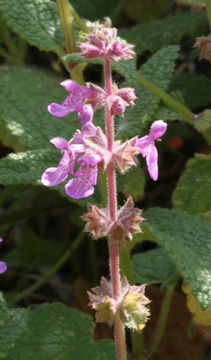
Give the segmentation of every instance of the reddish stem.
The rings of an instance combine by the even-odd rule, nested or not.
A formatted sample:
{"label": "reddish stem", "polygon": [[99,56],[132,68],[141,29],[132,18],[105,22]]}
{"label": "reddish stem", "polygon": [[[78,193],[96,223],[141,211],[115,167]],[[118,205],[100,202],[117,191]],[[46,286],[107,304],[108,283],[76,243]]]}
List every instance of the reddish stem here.
{"label": "reddish stem", "polygon": [[[119,247],[118,240],[111,237],[108,240],[109,254],[110,274],[112,283],[113,291],[113,295],[116,299],[121,295],[121,283],[119,263]],[[114,222],[117,218],[117,199],[116,180],[115,169],[112,163],[108,167],[107,177],[108,191],[108,203],[110,220]],[[127,360],[125,337],[124,325],[121,320],[118,313],[115,318],[114,325],[114,334],[116,350],[116,360]],[[110,108],[106,104],[106,132],[108,144],[108,150],[112,152],[113,148],[114,138],[114,128],[113,119]],[[105,59],[105,64],[104,68],[105,76],[105,84],[107,96],[112,95],[112,81],[110,61],[109,59]]]}

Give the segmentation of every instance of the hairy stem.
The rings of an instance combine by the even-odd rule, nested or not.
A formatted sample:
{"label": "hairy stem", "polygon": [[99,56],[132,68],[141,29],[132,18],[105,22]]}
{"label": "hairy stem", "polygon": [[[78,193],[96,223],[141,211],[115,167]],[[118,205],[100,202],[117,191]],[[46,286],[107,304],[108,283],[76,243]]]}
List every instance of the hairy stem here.
{"label": "hairy stem", "polygon": [[[108,241],[109,255],[110,272],[113,290],[113,296],[117,298],[121,295],[121,287],[120,268],[119,261],[120,263],[119,248],[118,239],[114,239],[113,237],[109,237]],[[115,221],[117,217],[117,197],[116,180],[115,169],[112,163],[108,167],[107,177],[108,191],[108,204],[110,220]],[[125,333],[124,325],[121,320],[118,312],[115,317],[114,324],[114,335],[116,350],[116,360],[126,360],[127,358],[126,350]],[[106,130],[108,145],[108,150],[112,152],[114,140],[114,129],[113,118],[109,107],[107,104],[105,113],[106,119]],[[106,59],[104,68],[105,76],[105,82],[106,92],[108,96],[112,94],[112,82],[110,60]]]}

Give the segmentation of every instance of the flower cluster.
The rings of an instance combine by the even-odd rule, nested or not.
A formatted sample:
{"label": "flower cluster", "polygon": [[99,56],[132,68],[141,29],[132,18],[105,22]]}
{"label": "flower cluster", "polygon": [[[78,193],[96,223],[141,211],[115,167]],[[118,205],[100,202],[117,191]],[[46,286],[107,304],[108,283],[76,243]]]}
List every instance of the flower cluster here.
{"label": "flower cluster", "polygon": [[96,322],[107,322],[111,326],[113,325],[116,314],[119,313],[121,319],[125,325],[129,328],[133,330],[140,331],[144,328],[145,324],[148,319],[150,314],[149,310],[146,306],[150,301],[145,295],[145,285],[137,286],[130,286],[126,278],[124,277],[121,284],[121,296],[117,298],[113,297],[112,292],[112,284],[104,278],[102,278],[100,286],[92,289],[92,292],[88,292],[91,307],[96,310]]}
{"label": "flower cluster", "polygon": [[116,221],[111,221],[108,215],[108,209],[100,209],[96,206],[92,205],[88,205],[88,213],[83,215],[82,219],[86,221],[87,223],[84,230],[86,232],[90,232],[95,240],[105,236],[109,236],[113,238],[121,244],[123,243],[126,237],[132,240],[133,234],[142,232],[139,224],[144,220],[140,215],[143,211],[134,207],[133,199],[129,197],[123,206],[119,210],[117,213],[117,217]]}
{"label": "flower cluster", "polygon": [[135,54],[132,48],[135,47],[117,39],[117,32],[116,28],[103,27],[96,26],[93,30],[92,34],[85,35],[88,41],[83,43],[79,43],[79,47],[82,51],[82,55],[85,59],[96,58],[110,59],[111,60],[117,62],[121,60],[128,60],[132,58]]}
{"label": "flower cluster", "polygon": [[[7,270],[7,266],[5,262],[1,261],[0,262],[0,274],[5,272]],[[0,238],[0,243],[4,241],[2,240],[4,239]]]}
{"label": "flower cluster", "polygon": [[199,59],[199,60],[203,59],[207,60],[211,62],[211,36],[206,37],[204,36],[200,36],[202,37],[197,37],[195,42],[193,46],[193,47],[198,49],[200,50]]}

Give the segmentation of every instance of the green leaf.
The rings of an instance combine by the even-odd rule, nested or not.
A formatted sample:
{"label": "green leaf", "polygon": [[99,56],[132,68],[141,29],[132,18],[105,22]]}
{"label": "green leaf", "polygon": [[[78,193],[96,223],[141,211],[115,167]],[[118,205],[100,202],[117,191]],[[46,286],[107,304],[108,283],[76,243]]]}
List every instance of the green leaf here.
{"label": "green leaf", "polygon": [[50,72],[46,73],[33,69],[26,69],[15,67],[2,66],[0,69],[0,85],[1,89],[0,96],[0,111],[1,115],[0,128],[0,138],[6,145],[11,147],[18,151],[23,150],[29,150],[41,148],[53,148],[49,144],[50,139],[57,136],[65,137],[67,139],[71,138],[76,129],[79,125],[79,122],[74,115],[66,118],[59,119],[52,116],[48,113],[47,108],[48,104],[52,102],[62,102],[68,94],[59,85],[60,79],[52,76]]}
{"label": "green leaf", "polygon": [[173,202],[176,209],[186,211],[192,214],[203,213],[211,210],[211,155],[207,155],[197,154],[193,159],[189,160],[186,166],[185,170],[180,178],[176,188],[173,194]]}
{"label": "green leaf", "polygon": [[176,265],[178,270],[182,275],[187,283],[191,286],[193,293],[197,298],[202,308],[206,308],[210,305],[211,293],[211,280],[210,261],[211,245],[210,241],[211,237],[211,229],[202,221],[196,216],[181,212],[160,208],[152,208],[143,215],[148,220],[143,223],[143,231],[145,227],[148,232],[154,236],[158,244],[164,248],[169,256]]}
{"label": "green leaf", "polygon": [[40,150],[41,149],[31,151],[21,152],[14,154],[13,153],[0,160],[0,184],[5,185],[30,184],[36,184],[40,183],[39,179],[46,168],[57,165],[60,155],[59,151],[56,151],[52,146],[52,150],[48,149]]}
{"label": "green leaf", "polygon": [[[137,83],[136,84],[135,93],[138,98],[135,102],[135,106],[131,107],[126,110],[125,117],[120,120],[117,130],[119,137],[125,138],[139,134],[142,134],[143,129],[144,129],[148,126],[149,122],[153,119],[155,114],[158,109],[160,102],[160,98],[154,94]],[[151,81],[158,86],[163,90],[167,90],[173,74],[175,65],[175,61],[178,55],[179,47],[176,45],[173,45],[163,48],[151,57],[141,68],[141,74],[147,79]],[[130,86],[130,80],[129,83],[125,86]]]}
{"label": "green leaf", "polygon": [[23,38],[31,44],[37,47],[41,50],[52,51],[57,51],[59,47],[63,46],[63,37],[60,22],[56,5],[53,1],[49,0],[11,0],[3,1],[5,0],[0,0],[0,8],[9,26]]}
{"label": "green leaf", "polygon": [[25,226],[21,230],[21,240],[20,245],[16,248],[10,251],[5,258],[8,267],[14,266],[30,271],[42,266],[47,266],[51,265],[61,256],[65,249],[64,243],[55,241],[49,239],[39,238],[29,227]]}
{"label": "green leaf", "polygon": [[14,345],[15,341],[21,337],[23,332],[26,327],[26,322],[29,312],[29,310],[23,309],[13,309],[9,310],[6,308],[6,304],[4,302],[4,309],[7,313],[7,321],[2,324],[0,321],[0,358],[2,360],[9,360],[7,356],[8,356],[9,352]]}
{"label": "green leaf", "polygon": [[174,78],[171,84],[171,89],[175,90],[179,89],[181,91],[184,98],[186,104],[189,108],[194,109],[198,107],[204,107],[210,105],[211,82],[209,77],[203,74],[191,73],[185,73],[181,75]]}
{"label": "green leaf", "polygon": [[120,36],[136,46],[136,52],[141,53],[148,50],[152,52],[157,50],[164,46],[171,44],[179,44],[184,35],[189,35],[194,36],[203,34],[204,29],[208,26],[208,21],[205,13],[190,11],[186,11],[188,12],[179,13],[173,16],[169,16],[161,20],[139,25],[129,29],[123,29],[119,31]]}
{"label": "green leaf", "polygon": [[103,340],[95,343],[90,338],[93,327],[93,322],[91,317],[76,310],[70,308],[60,303],[54,303],[52,304],[44,304],[32,311],[26,310],[22,313],[25,315],[25,321],[22,320],[19,325],[14,323],[14,318],[18,309],[12,311],[10,322],[7,328],[0,328],[0,337],[3,341],[3,348],[1,343],[1,359],[10,360],[51,360],[67,360],[71,359],[78,360],[115,360],[115,355],[114,346],[112,340]]}
{"label": "green leaf", "polygon": [[118,178],[118,190],[123,192],[123,194],[127,197],[131,195],[135,202],[136,201],[140,200],[143,196],[144,195],[145,179],[144,173],[142,168],[137,166],[138,167],[134,167],[125,174],[123,175],[119,175]]}
{"label": "green leaf", "polygon": [[157,283],[161,283],[165,285],[175,282],[177,275],[177,270],[175,264],[171,261],[170,257],[166,254],[165,250],[161,248],[157,249],[146,251],[148,252],[138,254],[133,256],[132,261],[134,277],[136,282],[141,283],[152,284]]}
{"label": "green leaf", "polygon": [[178,0],[178,3],[190,6],[204,6],[202,7],[206,6],[206,0]]}

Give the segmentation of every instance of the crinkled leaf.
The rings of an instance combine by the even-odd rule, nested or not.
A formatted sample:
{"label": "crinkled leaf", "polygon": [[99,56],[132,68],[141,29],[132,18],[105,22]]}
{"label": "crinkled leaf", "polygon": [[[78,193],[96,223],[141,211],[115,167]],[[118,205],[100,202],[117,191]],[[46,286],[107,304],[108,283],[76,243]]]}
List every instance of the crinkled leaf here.
{"label": "crinkled leaf", "polygon": [[[140,134],[143,130],[153,118],[159,106],[160,98],[147,89],[137,83],[135,90],[136,95],[138,98],[135,102],[135,106],[131,107],[127,109],[125,114],[125,118],[121,119],[119,126],[117,130],[119,136],[124,138]],[[179,49],[178,45],[172,45],[167,47],[163,48],[151,57],[141,68],[141,73],[144,77],[152,82],[163,90],[167,90],[172,77],[175,65],[175,61],[177,57]],[[130,82],[124,85],[130,86]]]}
{"label": "crinkled leaf", "polygon": [[42,174],[46,168],[53,166],[54,168],[58,162],[60,157],[60,153],[53,148],[51,149],[53,150],[47,149],[39,150],[41,149],[31,151],[21,152],[14,154],[13,153],[0,160],[0,184],[5,185],[30,184],[38,184]]}
{"label": "crinkled leaf", "polygon": [[20,237],[21,235],[21,241],[18,247],[12,250],[8,253],[5,259],[8,267],[13,266],[25,269],[29,271],[36,269],[42,266],[47,266],[51,265],[61,256],[64,251],[64,244],[61,242],[55,241],[48,239],[39,238],[30,228],[25,226],[26,227],[22,227]]}
{"label": "crinkled leaf", "polygon": [[180,42],[184,35],[190,35],[194,36],[202,34],[204,30],[208,25],[206,14],[201,12],[187,11],[188,12],[179,13],[173,16],[169,16],[161,20],[147,23],[145,24],[136,26],[129,29],[123,29],[119,31],[120,36],[136,46],[136,51],[139,53],[143,52],[147,50],[152,52],[157,50],[164,46],[171,44],[176,44]]}
{"label": "crinkled leaf", "polygon": [[52,76],[50,72],[46,73],[33,69],[25,69],[14,67],[2,66],[0,69],[0,85],[1,89],[0,96],[0,111],[1,115],[0,130],[0,138],[5,144],[17,150],[30,150],[51,146],[48,144],[50,139],[56,136],[65,137],[67,140],[72,137],[75,130],[80,124],[78,119],[74,115],[59,119],[52,116],[48,113],[47,108],[48,104],[52,102],[60,102],[64,100],[68,93],[59,86],[60,79]]}
{"label": "crinkled leaf", "polygon": [[201,220],[196,216],[177,211],[160,208],[152,208],[143,215],[148,220],[143,223],[143,229],[146,228],[155,238],[159,245],[163,247],[172,260],[176,265],[179,273],[181,273],[185,280],[191,287],[194,294],[197,298],[202,308],[207,308],[211,302],[211,268],[210,261],[211,245],[210,241],[211,237],[211,229]]}
{"label": "crinkled leaf", "polygon": [[175,282],[177,275],[177,269],[175,265],[170,258],[166,253],[166,251],[162,248],[158,248],[160,249],[155,249],[142,253],[133,256],[132,262],[135,281],[139,283],[153,284],[154,283],[161,283],[165,285]]}
{"label": "crinkled leaf", "polygon": [[76,310],[68,307],[60,303],[54,303],[52,304],[45,304],[40,306],[36,309],[31,311],[26,310],[22,313],[25,315],[25,321],[22,320],[19,325],[13,322],[16,315],[17,309],[13,310],[11,314],[11,319],[7,328],[0,328],[0,339],[3,339],[3,348],[1,343],[1,349],[2,355],[1,359],[8,360],[51,360],[68,360],[72,359],[77,360],[115,360],[115,352],[112,340],[103,340],[95,343],[91,339],[91,333],[94,324],[91,317]]}
{"label": "crinkled leaf", "polygon": [[29,310],[23,309],[14,309],[8,310],[6,306],[6,304],[2,298],[0,303],[1,311],[3,311],[7,316],[7,318],[4,322],[0,321],[0,359],[2,360],[6,360],[8,359],[7,355],[8,355],[10,350],[14,345],[15,341],[20,337],[22,336],[22,333],[25,328],[26,324],[26,320],[28,316]]}
{"label": "crinkled leaf", "polygon": [[187,165],[185,170],[180,178],[176,188],[173,194],[173,202],[176,209],[186,211],[192,214],[199,213],[203,213],[211,210],[211,155],[206,155],[198,154],[192,159],[188,161]]}
{"label": "crinkled leaf", "polygon": [[51,51],[55,51],[63,45],[63,39],[59,17],[57,7],[54,1],[48,0],[0,0],[0,8],[7,22],[12,28],[16,32],[23,38],[31,44],[37,47],[41,50]]}
{"label": "crinkled leaf", "polygon": [[171,89],[177,90],[181,91],[184,98],[186,104],[189,108],[194,109],[198,107],[204,107],[210,105],[211,82],[209,77],[203,74],[191,73],[183,73],[183,74],[174,78],[171,84]]}

